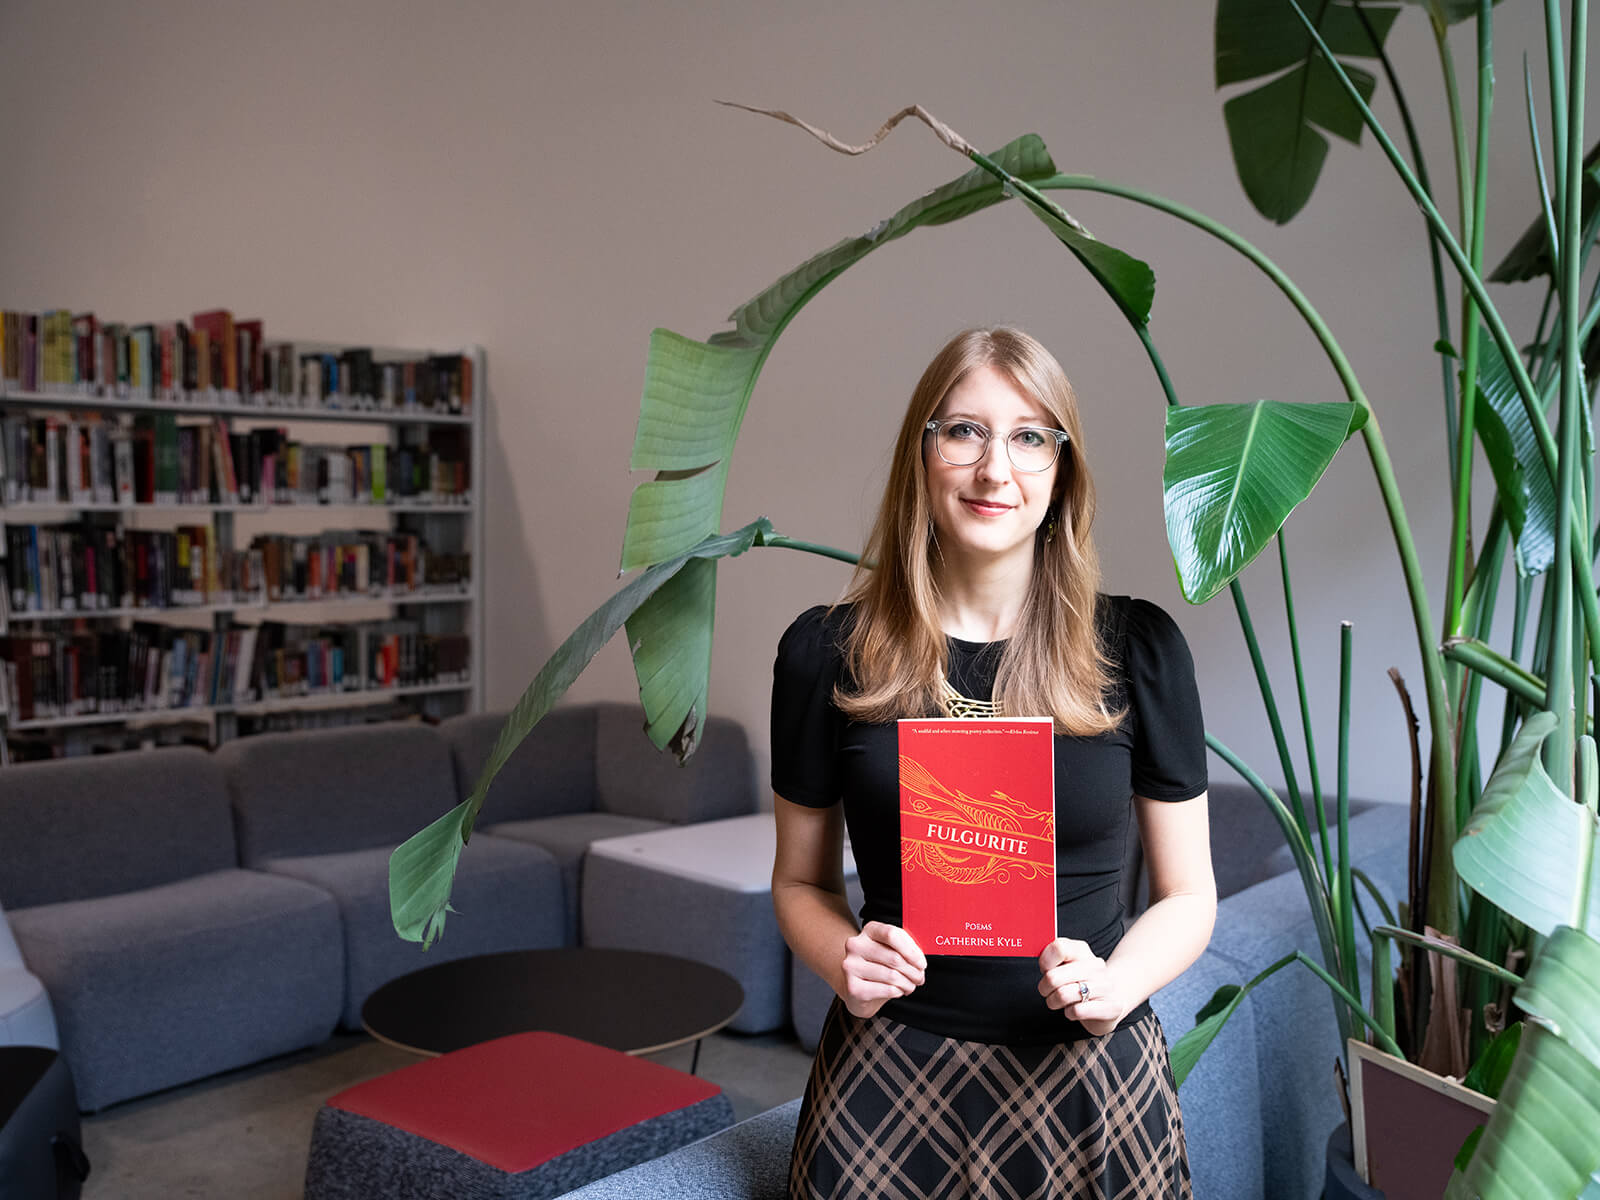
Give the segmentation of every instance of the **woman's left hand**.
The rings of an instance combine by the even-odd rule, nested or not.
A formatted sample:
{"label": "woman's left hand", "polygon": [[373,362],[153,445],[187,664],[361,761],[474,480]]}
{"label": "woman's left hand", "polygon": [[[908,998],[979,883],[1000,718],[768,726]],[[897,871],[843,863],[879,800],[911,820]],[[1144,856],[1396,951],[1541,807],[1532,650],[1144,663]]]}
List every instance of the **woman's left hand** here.
{"label": "woman's left hand", "polygon": [[1110,1032],[1133,1007],[1120,993],[1115,968],[1094,953],[1086,942],[1068,938],[1056,938],[1046,946],[1039,959],[1041,974],[1039,990],[1049,1008],[1062,1011],[1065,1016],[1079,1022],[1091,1035],[1100,1036]]}

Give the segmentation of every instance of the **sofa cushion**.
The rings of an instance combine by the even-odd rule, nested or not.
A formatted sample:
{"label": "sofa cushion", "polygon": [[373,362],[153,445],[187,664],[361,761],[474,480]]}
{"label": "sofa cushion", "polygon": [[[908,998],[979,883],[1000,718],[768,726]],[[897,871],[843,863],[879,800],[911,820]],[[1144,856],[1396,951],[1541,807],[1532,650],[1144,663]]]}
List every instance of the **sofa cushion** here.
{"label": "sofa cushion", "polygon": [[[591,811],[596,807],[595,764],[596,709],[591,705],[561,707],[549,712],[517,747],[495,779],[485,799],[484,815],[495,821],[511,821]],[[458,799],[467,799],[508,715],[507,712],[467,714],[445,720],[438,729],[450,747]]]}
{"label": "sofa cushion", "polygon": [[224,777],[210,754],[196,748],[177,747],[152,751],[20,764],[6,767],[0,775],[0,903],[10,910],[113,895],[238,866]]}
{"label": "sofa cushion", "polygon": [[26,960],[51,995],[61,1042],[84,1108],[92,1109],[320,1042],[333,1031],[341,1001],[342,951],[338,912],[326,891],[254,871],[228,869],[136,892],[10,911],[11,926]]}
{"label": "sofa cushion", "polygon": [[460,857],[445,933],[428,949],[398,937],[394,929],[389,908],[388,865],[392,847],[268,860],[265,870],[309,883],[334,895],[342,922],[344,953],[342,1024],[349,1029],[360,1029],[360,1009],[373,990],[394,977],[446,960],[498,951],[562,946],[566,920],[559,871],[554,859],[540,847],[483,834],[475,835]]}
{"label": "sofa cushion", "polygon": [[638,705],[605,702],[596,706],[597,719],[595,755],[598,803],[600,810],[678,824],[745,815],[759,810],[755,764],[743,726],[725,716],[707,719],[700,744],[688,763],[680,767],[671,753],[657,751],[644,733],[644,712]]}
{"label": "sofa cushion", "polygon": [[396,846],[457,804],[449,748],[436,729],[422,724],[382,724],[253,736],[228,742],[215,753],[225,773],[237,827],[240,863],[256,867],[266,860]]}
{"label": "sofa cushion", "polygon": [[598,839],[641,833],[665,827],[662,822],[610,813],[584,812],[498,823],[482,827],[482,832],[543,847],[555,858],[560,868],[567,916],[566,940],[573,945],[577,942],[581,868],[589,844]]}

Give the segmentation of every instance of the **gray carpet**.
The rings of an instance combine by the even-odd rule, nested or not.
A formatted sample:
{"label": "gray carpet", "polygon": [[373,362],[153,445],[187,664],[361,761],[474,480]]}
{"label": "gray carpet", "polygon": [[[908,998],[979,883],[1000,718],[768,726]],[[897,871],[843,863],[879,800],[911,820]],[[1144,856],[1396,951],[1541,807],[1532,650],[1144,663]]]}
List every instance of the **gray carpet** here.
{"label": "gray carpet", "polygon": [[[301,1196],[312,1122],[324,1098],[346,1087],[417,1060],[415,1056],[359,1035],[343,1035],[318,1048],[121,1105],[84,1119],[84,1138],[92,1169],[83,1200],[174,1200],[186,1197],[250,1200],[297,1200]],[[723,1087],[739,1120],[796,1097],[802,1091],[811,1059],[791,1037],[718,1034],[704,1041],[698,1074]],[[655,1060],[687,1071],[691,1051],[686,1046],[658,1055]]]}

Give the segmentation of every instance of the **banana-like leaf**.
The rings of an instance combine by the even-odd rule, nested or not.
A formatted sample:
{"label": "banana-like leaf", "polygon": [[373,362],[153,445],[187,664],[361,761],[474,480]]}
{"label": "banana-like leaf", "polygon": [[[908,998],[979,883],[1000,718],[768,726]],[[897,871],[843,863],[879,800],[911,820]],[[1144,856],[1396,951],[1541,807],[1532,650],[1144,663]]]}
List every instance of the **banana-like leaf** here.
{"label": "banana-like leaf", "polygon": [[717,565],[712,560],[695,560],[665,584],[625,623],[643,706],[647,715],[646,733],[659,750],[671,748],[681,763],[687,760],[697,746],[706,715],[715,607]]}
{"label": "banana-like leaf", "polygon": [[1250,991],[1279,970],[1298,962],[1320,978],[1374,1032],[1379,1047],[1400,1058],[1400,1050],[1373,1015],[1362,1008],[1359,996],[1349,990],[1303,951],[1297,949],[1264,969],[1244,985],[1223,985],[1196,1015],[1196,1025],[1172,1045],[1169,1056],[1176,1083],[1180,1085]]}
{"label": "banana-like leaf", "polygon": [[[1215,25],[1216,86],[1275,77],[1223,104],[1236,170],[1249,198],[1262,215],[1280,224],[1292,219],[1309,200],[1329,149],[1319,128],[1356,143],[1363,127],[1362,117],[1316,49],[1293,6],[1281,0],[1219,0]],[[1376,58],[1400,9],[1390,6],[1364,6],[1371,35],[1353,4],[1313,0],[1302,7],[1335,55]],[[1370,100],[1376,84],[1372,75],[1340,60],[1365,99]]]}
{"label": "banana-like leaf", "polygon": [[1295,506],[1306,499],[1344,441],[1365,423],[1367,409],[1347,403],[1297,404],[1263,400],[1250,404],[1168,408],[1164,497],[1168,535],[1183,592],[1190,603],[1202,603],[1223,588],[1269,543]]}
{"label": "banana-like leaf", "polygon": [[1516,1003],[1528,1014],[1541,1019],[1589,1061],[1600,1069],[1600,942],[1570,926],[1561,926],[1548,940],[1515,993]]}
{"label": "banana-like leaf", "polygon": [[1253,984],[1243,987],[1233,984],[1225,985],[1216,991],[1210,1001],[1197,1013],[1195,1026],[1172,1044],[1169,1053],[1170,1063],[1176,1086],[1181,1087],[1187,1076],[1236,1010]]}
{"label": "banana-like leaf", "polygon": [[1545,772],[1539,757],[1542,745],[1557,724],[1553,713],[1537,713],[1526,721],[1483,790],[1471,817],[1453,848],[1453,861],[1461,880],[1512,917],[1547,937],[1560,925],[1573,923],[1572,904],[1583,873],[1589,875],[1587,911],[1582,926],[1587,931],[1600,930],[1600,857],[1592,853],[1597,824],[1594,814],[1562,793]]}
{"label": "banana-like leaf", "polygon": [[[1553,274],[1553,265],[1547,229],[1542,215],[1537,215],[1505,257],[1488,277],[1491,282],[1518,282]],[[1587,226],[1600,199],[1600,184],[1596,184],[1595,173],[1600,166],[1600,142],[1587,152],[1583,161],[1580,228]]]}
{"label": "banana-like leaf", "polygon": [[1501,1093],[1518,1049],[1525,1026],[1524,1022],[1518,1021],[1501,1031],[1484,1050],[1462,1079],[1463,1085],[1492,1099],[1497,1099]]}
{"label": "banana-like leaf", "polygon": [[1536,436],[1503,355],[1485,328],[1480,335],[1478,386],[1481,404],[1476,421],[1502,504],[1515,536],[1518,569],[1525,577],[1540,574],[1549,567],[1555,557],[1556,493]]}
{"label": "banana-like leaf", "polygon": [[1515,541],[1519,573],[1526,575],[1536,573],[1527,571],[1522,545],[1528,505],[1528,485],[1509,433],[1499,415],[1488,403],[1480,388],[1474,418],[1474,426],[1496,483],[1498,499]]}
{"label": "banana-like leaf", "polygon": [[1147,324],[1153,302],[1155,278],[1149,265],[1091,236],[1081,228],[1062,219],[1050,205],[1042,205],[1027,196],[1017,193],[1031,211],[1054,233],[1129,316],[1141,325]]}
{"label": "banana-like leaf", "polygon": [[[652,566],[681,554],[720,527],[729,461],[753,388],[770,348],[790,320],[823,286],[873,250],[920,227],[942,224],[974,213],[1056,173],[1043,141],[1031,134],[1015,140],[960,177],[912,202],[865,234],[844,240],[806,261],[731,314],[732,327],[701,343],[660,328],[652,334],[631,467],[658,473],[633,491],[623,546],[622,569]],[[658,748],[673,748],[681,760],[694,752],[706,708],[715,589],[715,569],[698,568],[673,581],[627,624],[650,737]],[[1120,305],[1143,322],[1148,318],[1155,278],[1147,265],[1103,243],[1031,199],[1027,202]]]}
{"label": "banana-like leaf", "polygon": [[1519,1004],[1536,1003],[1560,1015],[1530,1020],[1493,1114],[1467,1167],[1452,1178],[1446,1198],[1494,1200],[1572,1200],[1600,1184],[1600,1082],[1600,1067],[1590,1052],[1600,1041],[1600,978],[1594,974],[1600,948],[1591,937],[1565,927],[1549,939],[1516,998]]}
{"label": "banana-like leaf", "polygon": [[613,634],[688,568],[698,575],[704,563],[743,553],[773,531],[770,522],[762,518],[731,533],[706,539],[677,558],[655,565],[633,578],[581,623],[545,663],[508,716],[468,798],[397,848],[390,860],[389,877],[391,916],[398,935],[407,940],[430,944],[443,931],[456,867],[462,848],[468,840],[491,783],[532,728],[549,711]]}
{"label": "banana-like leaf", "polygon": [[[769,347],[796,313],[827,283],[876,248],[923,226],[952,221],[1005,199],[1004,183],[978,167],[918,199],[863,235],[845,239],[802,264],[730,314],[733,327],[702,343],[662,329],[651,334],[632,468],[665,473],[635,489],[630,508],[621,565],[626,570],[670,559],[714,532],[720,525],[728,459]],[[991,156],[1003,169],[1024,180],[1048,178],[1056,169],[1041,139],[1030,133],[1010,143]],[[649,714],[654,725],[662,714]]]}

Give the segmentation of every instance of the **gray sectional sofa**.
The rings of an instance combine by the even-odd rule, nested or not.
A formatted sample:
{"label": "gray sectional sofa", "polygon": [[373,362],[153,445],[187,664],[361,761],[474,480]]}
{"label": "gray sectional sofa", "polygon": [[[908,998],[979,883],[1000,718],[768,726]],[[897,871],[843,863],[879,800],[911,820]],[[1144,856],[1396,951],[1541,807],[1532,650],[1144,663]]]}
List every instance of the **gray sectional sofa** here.
{"label": "gray sectional sofa", "polygon": [[691,772],[648,750],[638,707],[602,703],[554,713],[498,778],[457,878],[449,935],[428,951],[396,938],[388,917],[387,861],[395,845],[452,807],[471,785],[503,718],[490,714],[452,719],[437,728],[419,724],[361,726],[241,739],[214,753],[178,748],[7,767],[0,775],[0,903],[24,967],[13,982],[42,981],[82,1108],[90,1110],[318,1043],[340,1026],[359,1027],[359,1008],[372,989],[395,975],[448,958],[489,951],[571,944],[578,864],[585,838],[756,809],[755,767],[740,726],[714,717]]}
{"label": "gray sectional sofa", "polygon": [[[523,742],[492,784],[478,828],[487,834],[537,846],[552,855],[560,868],[566,915],[565,936],[570,943],[579,940],[580,875],[587,846],[597,840],[755,812],[760,789],[744,729],[734,721],[714,717],[707,721],[698,751],[685,766],[677,767],[641,734],[642,716],[639,707],[612,702],[558,709],[547,715]],[[451,745],[459,795],[467,797],[504,721],[499,713],[459,717],[440,726]]]}
{"label": "gray sectional sofa", "polygon": [[[1334,1062],[1340,1051],[1328,990],[1309,972],[1297,967],[1279,973],[1249,994],[1180,1090],[1196,1200],[1304,1200],[1321,1192],[1327,1136],[1344,1118],[1332,1083]],[[1224,784],[1215,825],[1218,852],[1230,860],[1217,876],[1238,888],[1221,901],[1212,942],[1191,969],[1151,1000],[1171,1040],[1193,1027],[1195,1014],[1223,985],[1244,983],[1262,968],[1298,947],[1315,955],[1316,935],[1297,874],[1259,875],[1275,863],[1271,847],[1243,793],[1230,794]],[[795,1100],[668,1155],[611,1175],[567,1194],[573,1200],[782,1200],[799,1103]],[[1372,805],[1350,822],[1355,862],[1392,898],[1404,881],[1409,818],[1403,806]]]}
{"label": "gray sectional sofa", "polygon": [[[308,1045],[357,1020],[361,1001],[379,982],[424,963],[484,950],[573,942],[584,848],[595,839],[755,811],[758,789],[753,758],[738,726],[713,718],[700,752],[683,771],[647,747],[636,706],[602,704],[559,710],[544,721],[497,779],[458,881],[449,935],[430,952],[395,938],[387,920],[386,862],[392,847],[468,792],[502,722],[498,715],[458,718],[438,726],[381,726],[246,738],[214,754],[178,749],[7,768],[0,777],[0,975],[25,990],[42,980],[83,1107],[89,1110]],[[1199,1200],[1313,1196],[1321,1183],[1323,1142],[1342,1116],[1330,1081],[1338,1045],[1326,988],[1299,968],[1282,973],[1250,995],[1181,1091]],[[1280,836],[1253,793],[1222,783],[1212,789],[1212,843],[1222,901],[1212,943],[1194,967],[1152,1000],[1171,1038],[1181,1035],[1218,986],[1240,983],[1296,946],[1315,953],[1316,940],[1297,877],[1285,868]],[[688,1148],[586,1186],[574,1198],[780,1196],[797,1106],[792,1103]],[[1399,806],[1375,805],[1351,821],[1357,861],[1390,897],[1401,892],[1408,818]],[[831,993],[802,969],[791,980],[795,1027],[812,1044]],[[1135,850],[1126,899],[1137,908],[1138,864]],[[49,1012],[31,1011],[30,1027],[47,1031]],[[8,919],[19,956],[3,935]]]}
{"label": "gray sectional sofa", "polygon": [[553,857],[539,847],[478,833],[459,862],[451,905],[468,919],[452,920],[448,934],[427,951],[395,936],[389,910],[388,860],[395,847],[457,803],[451,751],[446,737],[426,726],[388,724],[251,737],[227,743],[216,753],[231,798],[241,866],[311,886],[336,902],[342,941],[339,1024],[346,1029],[360,1029],[360,1009],[371,992],[389,979],[434,962],[501,950],[562,946],[565,921],[559,870]]}

